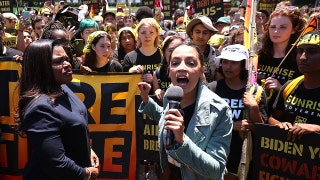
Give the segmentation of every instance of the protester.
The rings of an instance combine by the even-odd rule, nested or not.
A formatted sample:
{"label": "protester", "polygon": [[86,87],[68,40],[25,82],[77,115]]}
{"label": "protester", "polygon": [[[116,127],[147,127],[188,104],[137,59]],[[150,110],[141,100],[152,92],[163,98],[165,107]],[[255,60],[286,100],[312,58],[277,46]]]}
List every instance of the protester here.
{"label": "protester", "polygon": [[163,57],[161,64],[161,66],[154,71],[153,80],[153,84],[154,94],[157,98],[158,100],[162,101],[166,90],[169,86],[171,83],[168,72],[168,68],[170,56],[174,48],[178,45],[184,42],[184,38],[183,40],[180,36],[168,36],[162,43],[160,48],[162,53]]}
{"label": "protester", "polygon": [[112,39],[111,44],[112,50],[117,50],[118,46],[117,32],[117,28],[115,24],[107,23],[106,25],[105,23],[104,31],[106,31],[111,37],[111,41]]}
{"label": "protester", "polygon": [[95,179],[99,173],[99,160],[90,146],[88,131],[88,119],[87,110],[83,103],[77,97],[65,84],[72,80],[72,72],[70,64],[62,43],[46,39],[33,42],[27,48],[24,55],[24,64],[18,84],[19,95],[18,110],[16,117],[16,121],[18,124],[18,132],[22,135],[27,135],[28,143],[30,149],[28,161],[24,168],[23,179],[29,180],[46,179]]}
{"label": "protester", "polygon": [[86,18],[86,19],[81,20],[79,27],[79,29],[81,37],[85,42],[85,44],[87,44],[87,40],[89,35],[94,32],[97,31],[98,31],[99,27],[97,23],[94,20]]}
{"label": "protester", "polygon": [[70,36],[67,31],[67,30],[64,25],[64,24],[59,21],[55,20],[57,21],[52,21],[46,24],[44,28],[43,27],[43,32],[41,36],[41,39],[62,39],[67,41],[71,40]]}
{"label": "protester", "polygon": [[[140,95],[143,101],[139,108],[139,112],[146,114],[159,123],[159,135],[158,142],[162,171],[165,171],[166,179],[222,179],[226,171],[225,167],[229,150],[231,137],[232,123],[231,112],[229,106],[218,96],[209,90],[202,82],[205,81],[204,72],[204,58],[199,48],[194,45],[185,45],[183,44],[174,49],[171,55],[168,67],[172,85],[179,86],[183,89],[183,97],[180,104],[183,114],[177,109],[168,109],[168,101],[165,95],[164,100],[163,107],[159,106],[155,101],[148,96],[151,87],[148,83],[144,82],[139,83]],[[163,138],[163,129],[171,130],[175,136],[172,148],[165,149]]]}
{"label": "protester", "polygon": [[[300,74],[295,61],[296,53],[296,48],[294,48],[289,54],[289,50],[297,39],[303,30],[306,23],[303,19],[298,9],[286,6],[281,6],[271,13],[270,18],[268,22],[265,27],[264,35],[262,41],[262,46],[258,54],[259,55],[258,64],[258,81],[265,89],[267,93],[268,99],[268,108],[270,113],[272,110],[272,105],[276,97],[277,93],[281,87],[287,80],[297,78]],[[287,54],[286,59],[276,72],[276,69],[282,60]],[[264,85],[261,83],[265,81]]]}
{"label": "protester", "polygon": [[93,17],[93,20],[98,24],[99,30],[104,30],[104,27],[103,20],[102,16],[98,15],[97,15]]}
{"label": "protester", "polygon": [[126,27],[136,28],[135,27],[136,25],[134,20],[132,16],[130,15],[129,17],[128,15],[124,17],[124,23]]}
{"label": "protester", "polygon": [[106,12],[103,16],[103,24],[112,23],[110,24],[115,24],[116,22],[116,15],[112,12]]}
{"label": "protester", "polygon": [[0,12],[0,56],[5,56],[9,58],[13,58],[15,60],[22,60],[23,52],[17,50],[12,48],[6,47],[8,46],[3,45],[3,39],[5,31],[4,28],[4,19],[2,14]]}
{"label": "protester", "polygon": [[299,78],[287,82],[281,89],[274,104],[274,110],[268,122],[281,128],[288,132],[288,140],[294,141],[301,138],[303,135],[315,132],[320,133],[320,128],[319,117],[320,111],[318,107],[317,109],[320,99],[320,34],[319,30],[315,30],[303,35],[300,39],[297,45],[297,54],[296,61],[299,71],[304,75]]}
{"label": "protester", "polygon": [[47,23],[51,21],[53,16],[53,14],[51,10],[49,8],[45,7],[46,8],[42,8],[40,12],[41,19],[43,19],[45,23]]}
{"label": "protester", "polygon": [[84,59],[83,66],[88,66],[86,67],[81,67],[82,70],[85,74],[93,71],[100,72],[122,72],[122,65],[117,61],[112,59],[111,52],[112,54],[111,43],[111,36],[107,33],[103,31],[96,31],[89,35],[87,44],[86,45],[83,51],[84,55]]}
{"label": "protester", "polygon": [[41,36],[42,35],[43,29],[44,28],[46,24],[44,20],[37,16],[35,19],[36,20],[33,20],[31,24],[33,29],[33,33],[34,31],[33,36],[34,40],[38,40]]}
{"label": "protester", "polygon": [[184,11],[181,9],[176,9],[173,14],[172,17],[172,21],[168,21],[164,23],[164,29],[169,30],[176,30],[176,26],[177,26],[176,22],[180,17],[184,17]]}
{"label": "protester", "polygon": [[116,15],[116,20],[117,30],[118,30],[124,27],[125,26],[124,21],[125,14],[122,12],[117,12]]}
{"label": "protester", "polygon": [[[246,92],[246,87],[248,79],[247,63],[249,58],[249,54],[246,48],[242,45],[238,44],[230,45],[223,48],[220,56],[216,57],[220,62],[219,68],[224,78],[218,81],[212,82],[208,84],[208,87],[227,102],[232,110],[233,127],[231,144],[230,147],[230,152],[228,158],[227,166],[228,174],[225,178],[226,180],[230,176],[238,177],[240,173],[239,170],[240,161],[242,153],[243,137],[243,133],[247,131],[254,132],[254,123],[264,123],[268,120],[267,111],[267,102],[265,94],[262,87],[257,85],[252,84],[252,89],[256,88],[256,92]],[[249,170],[250,161],[246,164],[247,170],[245,174],[247,178],[244,179],[252,179],[251,165]],[[247,146],[248,149],[253,150],[253,146]],[[249,115],[247,118],[245,114]],[[250,139],[251,143],[252,139]]]}
{"label": "protester", "polygon": [[147,18],[153,18],[154,16],[153,12],[151,8],[147,6],[140,6],[136,12],[135,16],[137,21],[140,22],[142,19]]}
{"label": "protester", "polygon": [[10,12],[5,12],[4,14],[3,12],[4,22],[5,30],[8,34],[9,33],[14,36],[16,35],[15,27],[17,22],[18,22],[18,19],[16,15]]}
{"label": "protester", "polygon": [[[41,39],[50,39],[54,40],[59,39],[67,43],[69,45],[64,47],[67,48],[71,49],[70,45],[69,47],[70,41],[75,34],[74,26],[73,28],[69,28],[71,27],[69,25],[68,28],[65,28],[64,24],[57,20],[55,21],[51,21],[47,24],[45,26],[43,29],[43,33],[42,34]],[[70,61],[69,61],[72,67],[72,69],[79,69],[81,64],[81,59],[74,56],[71,51],[67,51]]]}
{"label": "protester", "polygon": [[[124,72],[130,72],[143,74],[142,77],[142,81],[152,84],[153,80],[153,71],[159,67],[162,60],[162,56],[159,47],[158,49],[159,43],[158,39],[161,31],[161,28],[154,18],[145,18],[140,21],[137,27],[138,38],[137,43],[137,49],[129,53],[125,56],[124,61],[123,68]],[[150,92],[153,93],[153,91]]]}
{"label": "protester", "polygon": [[208,17],[200,15],[191,20],[188,24],[186,28],[186,32],[188,36],[192,41],[195,44],[200,48],[201,52],[203,52],[205,58],[204,63],[206,67],[205,75],[208,82],[210,82],[214,80],[215,72],[217,67],[215,62],[214,60],[217,55],[218,55],[214,48],[207,44],[210,38],[213,34],[217,32],[217,29],[213,27],[211,20]]}
{"label": "protester", "polygon": [[115,50],[112,54],[112,56],[118,60],[119,63],[123,65],[124,63],[124,58],[126,54],[136,49],[136,43],[137,35],[135,30],[130,27],[123,27],[125,28],[121,28],[118,32],[119,45],[118,50]]}
{"label": "protester", "polygon": [[30,32],[26,30],[24,30],[23,33],[24,40],[24,44],[25,48],[31,43],[33,42],[32,37]]}
{"label": "protester", "polygon": [[223,28],[226,27],[230,27],[231,23],[231,19],[228,17],[223,16],[223,17],[218,18],[218,19],[215,24],[214,27],[218,30],[217,34],[225,35],[223,34],[225,33],[222,33]]}

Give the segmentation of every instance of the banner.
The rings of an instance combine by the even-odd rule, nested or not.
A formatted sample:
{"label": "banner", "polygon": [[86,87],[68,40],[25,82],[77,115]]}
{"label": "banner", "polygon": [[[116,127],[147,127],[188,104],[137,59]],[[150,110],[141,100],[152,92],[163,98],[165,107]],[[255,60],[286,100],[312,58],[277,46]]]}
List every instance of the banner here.
{"label": "banner", "polygon": [[[67,84],[84,103],[88,109],[90,138],[92,147],[100,159],[100,170],[99,179],[135,179],[137,162],[136,157],[136,145],[135,114],[136,108],[135,95],[139,93],[137,84],[141,79],[140,74],[118,73],[110,73],[108,74],[100,74],[88,75],[74,74],[72,83]],[[24,166],[28,158],[28,153],[26,139],[18,136],[15,132],[13,126],[15,124],[13,119],[14,111],[18,101],[17,93],[14,93],[17,80],[21,71],[21,67],[18,63],[10,61],[0,61],[0,127],[1,131],[0,136],[0,179],[12,180],[13,179],[22,179],[22,174]]]}
{"label": "banner", "polygon": [[16,43],[17,37],[15,36],[10,36],[12,37],[7,37],[3,38],[3,45],[4,45],[11,48],[16,48]]}
{"label": "banner", "polygon": [[266,180],[273,180],[275,179],[284,180],[307,179],[316,180],[320,179],[320,143],[319,145],[320,134],[316,133],[308,134],[304,135],[300,140],[292,141],[287,141],[287,131],[283,130],[278,127],[274,126],[260,124],[256,124],[255,128],[254,149],[254,156],[253,160],[254,164],[253,173],[253,179]]}
{"label": "banner", "polygon": [[265,10],[269,12],[269,13],[273,12],[277,4],[278,2],[279,4],[279,0],[260,0],[258,4],[258,11],[263,10]]}
{"label": "banner", "polygon": [[[157,121],[154,120],[149,117],[145,114],[140,113],[136,110],[136,121],[137,143],[137,156],[139,160],[146,160],[154,162],[159,162],[160,160],[159,154],[158,139],[158,125]],[[142,101],[140,95],[136,95],[136,104],[137,110],[140,105],[141,101]],[[162,105],[162,102],[159,102],[156,97],[154,95],[150,96],[154,100],[160,105]]]}
{"label": "banner", "polygon": [[220,17],[224,16],[223,3],[223,1],[221,0],[199,0],[193,2],[194,8],[195,13],[201,14],[202,15],[210,17],[208,18],[213,18],[217,19]]}
{"label": "banner", "polygon": [[13,8],[14,2],[13,0],[0,0],[0,13],[9,12],[13,12]]}

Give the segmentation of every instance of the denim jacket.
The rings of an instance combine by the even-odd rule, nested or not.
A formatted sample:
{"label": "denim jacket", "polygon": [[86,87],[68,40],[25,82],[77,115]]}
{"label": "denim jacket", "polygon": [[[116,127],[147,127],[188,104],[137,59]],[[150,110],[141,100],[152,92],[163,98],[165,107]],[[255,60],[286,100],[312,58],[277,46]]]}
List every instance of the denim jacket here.
{"label": "denim jacket", "polygon": [[163,171],[168,164],[168,154],[175,160],[181,164],[180,168],[183,179],[203,180],[208,179],[222,179],[226,171],[226,165],[230,147],[232,128],[232,117],[230,108],[224,100],[207,88],[201,81],[198,85],[198,89],[195,110],[185,133],[185,139],[182,145],[176,144],[173,149],[167,150],[164,147],[162,137],[162,133],[165,121],[164,117],[168,109],[168,102],[165,95],[164,100],[163,107],[159,106],[150,98],[148,103],[144,103],[142,102],[139,108],[139,112],[146,114],[155,120],[159,120],[159,137],[158,137],[161,166]]}

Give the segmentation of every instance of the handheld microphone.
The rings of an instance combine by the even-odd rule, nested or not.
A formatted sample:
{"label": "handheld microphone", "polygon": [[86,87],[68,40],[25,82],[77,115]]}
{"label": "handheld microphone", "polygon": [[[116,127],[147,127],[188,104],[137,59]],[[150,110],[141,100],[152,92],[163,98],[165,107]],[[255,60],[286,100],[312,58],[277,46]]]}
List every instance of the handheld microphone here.
{"label": "handheld microphone", "polygon": [[[168,88],[166,92],[168,101],[169,103],[169,109],[180,109],[180,101],[182,100],[183,96],[183,90],[181,87],[177,86],[172,86]],[[174,134],[173,134],[172,130],[163,129],[163,138],[164,144],[166,149],[171,149],[173,145],[174,138]]]}

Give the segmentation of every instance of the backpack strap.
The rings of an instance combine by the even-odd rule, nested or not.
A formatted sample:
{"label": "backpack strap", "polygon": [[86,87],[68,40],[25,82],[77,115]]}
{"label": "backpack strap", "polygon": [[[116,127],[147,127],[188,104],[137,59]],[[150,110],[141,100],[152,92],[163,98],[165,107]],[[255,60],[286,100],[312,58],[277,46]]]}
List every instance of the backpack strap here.
{"label": "backpack strap", "polygon": [[284,89],[283,92],[283,99],[286,99],[291,92],[296,88],[299,83],[300,85],[300,83],[304,78],[304,76],[302,75],[294,79],[288,84],[287,85]]}

